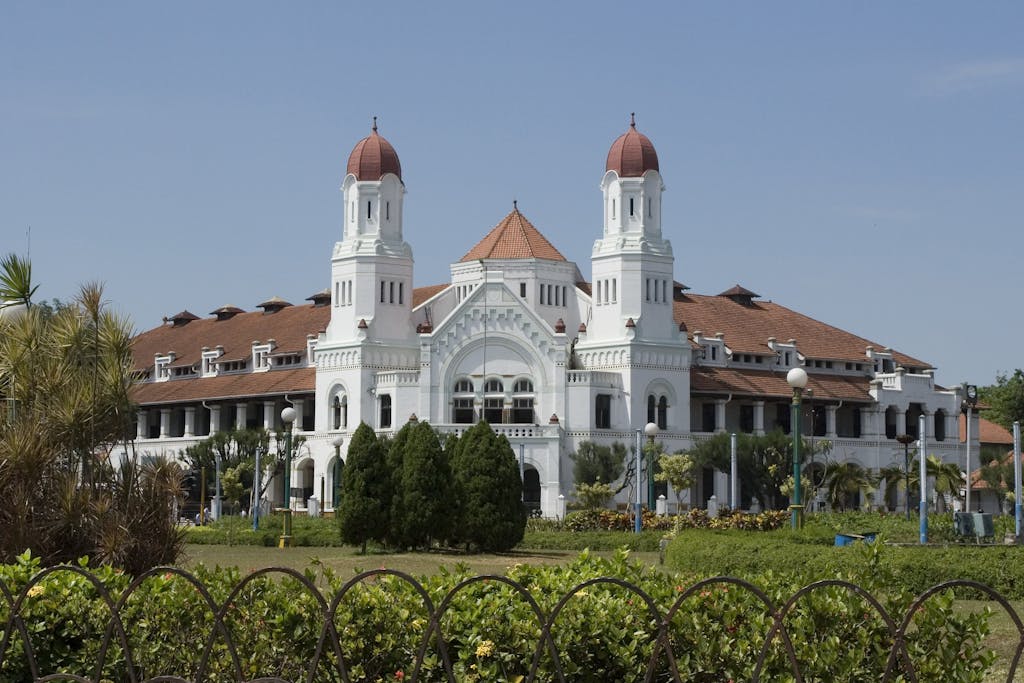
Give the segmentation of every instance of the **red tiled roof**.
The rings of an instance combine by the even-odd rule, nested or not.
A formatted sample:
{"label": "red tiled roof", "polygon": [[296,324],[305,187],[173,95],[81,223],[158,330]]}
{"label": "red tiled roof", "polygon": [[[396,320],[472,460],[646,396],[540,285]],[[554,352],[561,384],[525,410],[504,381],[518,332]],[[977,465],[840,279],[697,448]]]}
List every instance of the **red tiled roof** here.
{"label": "red tiled roof", "polygon": [[529,259],[533,258],[560,261],[566,261],[563,255],[519,212],[517,207],[507,216],[465,255],[460,261],[465,262],[483,259]]}
{"label": "red tiled roof", "polygon": [[[743,304],[724,296],[710,296],[687,293],[674,301],[674,318],[677,323],[684,323],[691,334],[698,330],[708,337],[722,331],[727,346],[733,350],[744,353],[771,354],[767,338],[774,337],[782,343],[795,338],[799,352],[811,358],[861,362],[867,361],[865,354],[868,345],[881,351],[885,346],[808,317],[777,304],[765,301],[753,301],[748,304]],[[897,363],[909,368],[930,368],[930,364],[894,351],[893,356]]]}
{"label": "red tiled roof", "polygon": [[222,375],[215,377],[171,380],[138,384],[132,390],[132,398],[140,404],[145,405],[260,396],[315,391],[315,369],[310,367]]}
{"label": "red tiled roof", "polygon": [[416,308],[440,292],[451,286],[447,284],[438,284],[415,288],[414,287],[412,299],[412,307]]}
{"label": "red tiled roof", "polygon": [[376,117],[375,116],[371,134],[357,143],[349,156],[347,167],[347,174],[351,174],[361,181],[377,181],[387,173],[392,173],[401,179],[401,168],[398,156],[393,146],[384,138],[377,133]]}
{"label": "red tiled roof", "polygon": [[606,162],[606,171],[614,171],[621,177],[639,177],[649,170],[659,170],[659,164],[656,151],[650,139],[636,130],[635,121],[632,114],[629,130],[614,141],[609,151]]}
{"label": "red tiled roof", "polygon": [[[732,394],[738,396],[765,396],[785,398],[792,398],[792,389],[786,381],[786,373],[781,370],[777,372],[756,370],[694,366],[691,370],[691,393]],[[868,378],[814,373],[809,373],[807,388],[813,391],[814,399],[848,400],[862,402],[870,402]]]}
{"label": "red tiled roof", "polygon": [[[1009,447],[1013,447],[1013,437],[1011,433],[1002,426],[983,418],[978,418],[978,441],[982,444],[1004,445]],[[959,430],[959,441],[962,443],[966,441],[966,415],[962,414],[958,418]]]}
{"label": "red tiled roof", "polygon": [[[173,351],[176,355],[174,365],[201,364],[203,347],[215,348],[219,345],[224,347],[223,360],[251,358],[251,345],[253,341],[264,343],[273,338],[276,343],[275,353],[305,352],[307,344],[307,334],[315,335],[325,330],[330,318],[331,307],[325,306],[303,305],[290,306],[273,313],[258,311],[236,314],[227,319],[204,318],[176,326],[166,324],[139,334],[133,341],[134,368],[138,370],[151,368],[156,354],[163,355]],[[208,379],[182,380],[204,382]]]}

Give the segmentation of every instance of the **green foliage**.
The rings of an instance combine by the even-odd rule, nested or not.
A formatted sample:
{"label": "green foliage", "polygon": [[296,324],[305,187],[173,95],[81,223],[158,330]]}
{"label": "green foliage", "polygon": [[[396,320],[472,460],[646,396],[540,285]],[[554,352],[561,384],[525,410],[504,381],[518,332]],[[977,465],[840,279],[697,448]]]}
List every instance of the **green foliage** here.
{"label": "green foliage", "polygon": [[396,519],[401,521],[402,546],[430,548],[432,539],[446,539],[453,525],[451,495],[451,470],[436,433],[427,422],[420,422],[413,427],[404,446],[405,452],[399,487],[395,491],[395,500],[401,504],[392,508],[393,525]]}
{"label": "green foliage", "polygon": [[[571,512],[567,515],[563,525],[566,530],[574,532],[591,531],[627,531],[635,529],[635,518],[631,513],[621,512],[604,509],[588,509]],[[658,516],[652,511],[644,508],[641,515],[641,530],[659,530],[666,531],[673,529],[673,517]]]}
{"label": "green foliage", "polygon": [[[507,576],[527,588],[541,612],[540,620],[513,587],[499,581],[477,581],[456,592],[441,620],[455,680],[519,680],[528,674],[541,633],[541,623],[570,590],[595,579],[566,602],[551,630],[566,681],[640,681],[654,653],[660,619],[681,594],[703,577],[696,573],[677,578],[630,560],[624,551],[606,559],[585,552],[565,566],[514,565]],[[239,593],[225,614],[246,680],[269,676],[287,680],[337,681],[332,646],[316,671],[305,670],[318,647],[324,617],[313,593],[291,578],[257,578]],[[752,594],[735,585],[707,584],[681,602],[669,625],[669,639],[683,681],[751,680],[758,656],[772,619]],[[849,683],[880,679],[893,639],[865,600],[840,588],[820,588],[799,600],[784,620],[804,679]],[[381,576],[357,585],[339,601],[335,618],[341,652],[352,681],[398,680],[412,675],[415,656],[431,620],[417,592],[394,576]],[[0,567],[0,581],[26,597],[21,613],[43,672],[92,672],[109,612],[85,577],[62,571],[31,585],[37,566],[33,558],[21,557],[17,564]],[[138,678],[172,674],[192,681],[214,623],[211,610],[191,584],[169,572],[148,578],[125,603],[122,613]],[[964,615],[954,608],[952,594],[936,595],[917,612],[906,642],[919,682],[980,682],[994,658],[981,641],[987,631],[986,614]],[[237,569],[198,570],[197,575],[220,606],[242,578]],[[462,566],[419,579],[435,604],[470,575]],[[32,676],[23,660],[21,634],[16,632],[0,665],[2,680],[30,680]],[[799,586],[772,573],[749,577],[779,607]],[[760,680],[793,680],[781,643],[771,643]],[[315,563],[305,574],[330,601],[344,581],[329,569]],[[233,680],[231,660],[222,644],[216,643],[209,659],[210,680]],[[879,548],[851,549],[869,578],[885,571],[885,553]],[[428,643],[420,680],[447,680],[435,642]],[[124,654],[115,641],[101,678],[128,681]],[[127,577],[101,567],[90,572],[117,597],[127,586]],[[907,606],[905,593],[875,593],[888,611],[901,616]],[[552,656],[546,651],[539,661],[538,680],[557,680]],[[627,581],[651,597],[656,614],[634,593],[603,578]],[[659,659],[653,680],[670,680],[665,658]],[[11,606],[0,602],[0,623],[5,622]]]}
{"label": "green foliage", "polygon": [[486,422],[482,421],[466,431],[455,446],[451,463],[456,495],[459,500],[459,514],[455,534],[459,541],[485,551],[507,551],[521,541],[525,527],[526,515],[522,502],[522,483],[516,458],[506,438],[502,435],[496,435]]}
{"label": "green foliage", "polygon": [[1007,429],[1011,429],[1014,421],[1024,422],[1024,370],[1016,369],[1011,376],[1004,373],[997,374],[995,384],[978,388],[979,400],[989,407],[985,412],[985,418],[1002,426]]}
{"label": "green foliage", "polygon": [[373,430],[365,423],[361,423],[353,435],[349,446],[347,459],[342,472],[342,498],[336,510],[342,540],[346,543],[361,546],[365,553],[367,541],[374,540],[383,542],[389,532],[390,499],[385,496],[391,484],[385,456]]}
{"label": "green foliage", "polygon": [[0,258],[0,308],[17,305],[31,307],[33,294],[38,290],[38,285],[34,285],[32,279],[32,262],[13,253]]}
{"label": "green foliage", "polygon": [[[191,526],[186,529],[185,536],[187,542],[202,545],[239,545],[276,547],[283,532],[283,515],[273,514],[259,517],[259,530],[253,531],[251,518],[227,516],[204,526]],[[292,544],[297,547],[338,547],[344,545],[339,535],[336,520],[325,518],[316,518],[292,514]]]}
{"label": "green foliage", "polygon": [[388,476],[387,486],[381,490],[382,499],[388,507],[389,513],[389,530],[387,536],[387,542],[391,545],[402,547],[408,545],[405,541],[405,512],[401,492],[404,471],[403,464],[407,451],[406,444],[414,424],[408,421],[398,431],[393,438],[386,443],[380,443],[382,452],[386,454],[386,460]]}
{"label": "green foliage", "polygon": [[[777,509],[785,506],[785,501],[780,489],[793,469],[792,439],[779,429],[764,435],[737,434],[737,457],[738,473],[741,489],[759,500],[764,508]],[[698,471],[709,466],[727,472],[730,466],[730,434],[722,433],[696,445],[690,454]],[[811,445],[804,439],[801,452],[804,459],[810,456]],[[816,452],[831,447],[827,442],[817,441],[814,445]]]}
{"label": "green foliage", "polygon": [[626,447],[620,442],[615,442],[610,445],[602,445],[589,441],[583,441],[578,446],[576,452],[568,454],[573,463],[573,474],[575,482],[589,485],[600,482],[610,485],[617,481],[623,474],[628,453]]}
{"label": "green foliage", "polygon": [[604,507],[614,494],[610,486],[607,483],[597,482],[592,484],[578,483],[575,487],[575,494],[577,499],[582,506],[587,509],[598,509]]}
{"label": "green foliage", "polygon": [[564,530],[545,529],[541,530],[532,530],[529,525],[519,549],[538,550],[580,551],[588,549],[594,551],[612,551],[623,548],[636,552],[658,552],[661,541],[665,536],[665,531],[656,529],[645,529],[638,535],[633,530],[605,531],[575,531],[568,533]]}
{"label": "green foliage", "polygon": [[[229,500],[249,500],[255,477],[256,453],[260,453],[261,484],[259,493],[262,500],[274,477],[283,473],[285,439],[283,432],[278,432],[275,437],[276,450],[271,450],[271,433],[264,429],[227,430],[215,432],[205,439],[185,449],[183,456],[189,467],[197,472],[205,471],[207,491],[215,489],[216,463],[219,458],[222,473],[234,469],[242,488],[236,497],[228,497],[222,474],[222,487]],[[302,436],[294,436],[292,442],[293,453],[306,439]]]}
{"label": "green foliage", "polygon": [[177,467],[159,459],[141,466],[133,460],[119,469],[104,454],[134,449],[128,444],[135,434],[135,407],[129,395],[132,385],[132,327],[127,319],[106,307],[101,286],[85,284],[72,302],[55,310],[29,305],[33,291],[30,263],[12,257],[0,261],[0,299],[19,298],[27,307],[16,315],[0,315],[0,394],[7,408],[0,413],[0,558],[8,561],[28,548],[45,564],[57,564],[84,556],[118,563],[133,572],[175,559],[181,544],[174,503],[181,494],[181,474]]}
{"label": "green foliage", "polygon": [[666,482],[671,485],[676,495],[677,501],[680,505],[683,492],[689,490],[695,482],[696,474],[696,465],[692,457],[686,454],[678,453],[670,455],[662,453],[658,458],[659,470],[655,476],[655,481]]}
{"label": "green foliage", "polygon": [[857,494],[865,494],[877,484],[870,472],[860,465],[853,462],[830,462],[826,468],[825,483],[828,493],[828,499],[833,508],[844,511],[851,506]]}

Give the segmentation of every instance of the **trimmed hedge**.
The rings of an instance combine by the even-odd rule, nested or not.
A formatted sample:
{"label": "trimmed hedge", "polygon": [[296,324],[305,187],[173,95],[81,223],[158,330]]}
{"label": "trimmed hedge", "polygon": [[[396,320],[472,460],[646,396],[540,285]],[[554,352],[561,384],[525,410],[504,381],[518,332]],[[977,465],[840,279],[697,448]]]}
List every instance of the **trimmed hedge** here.
{"label": "trimmed hedge", "polygon": [[1007,598],[1014,600],[1024,599],[1024,548],[1013,546],[987,546],[957,545],[935,546],[896,546],[879,544],[878,565],[871,567],[864,554],[850,547],[833,546],[834,534],[811,528],[808,533],[786,530],[767,533],[754,533],[718,530],[690,530],[680,533],[670,542],[666,552],[666,565],[675,570],[705,575],[729,575],[743,578],[770,572],[787,575],[801,584],[827,578],[870,577],[870,572],[883,572],[889,579],[887,588],[918,594],[942,582],[957,579],[974,580],[989,586]]}

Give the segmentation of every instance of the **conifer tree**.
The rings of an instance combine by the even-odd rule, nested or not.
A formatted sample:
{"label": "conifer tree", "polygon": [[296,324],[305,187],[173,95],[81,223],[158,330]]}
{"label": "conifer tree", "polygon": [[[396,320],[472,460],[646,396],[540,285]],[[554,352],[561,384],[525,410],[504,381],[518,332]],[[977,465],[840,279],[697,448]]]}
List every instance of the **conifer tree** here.
{"label": "conifer tree", "polygon": [[452,522],[453,508],[451,490],[451,473],[447,459],[435,432],[428,423],[422,422],[412,427],[405,442],[402,474],[400,484],[396,489],[394,513],[401,520],[403,545],[415,547],[429,547],[432,540],[447,538]]}
{"label": "conifer tree", "polygon": [[404,517],[402,509],[402,489],[403,467],[406,451],[406,445],[411,431],[415,423],[407,422],[395,435],[388,445],[386,458],[389,476],[387,492],[385,492],[389,513],[388,545],[403,548],[409,545],[404,533]]}
{"label": "conifer tree", "polygon": [[508,441],[503,435],[496,435],[486,422],[482,421],[463,434],[453,454],[452,471],[460,506],[456,534],[460,541],[485,551],[508,551],[522,540],[525,529],[526,517],[522,501],[522,482],[516,458]]}
{"label": "conifer tree", "polygon": [[337,513],[342,541],[360,546],[364,554],[368,540],[383,541],[389,528],[388,521],[390,502],[383,497],[385,491],[390,488],[386,461],[374,431],[365,423],[361,423],[354,433],[348,451],[348,456],[342,472],[342,499]]}

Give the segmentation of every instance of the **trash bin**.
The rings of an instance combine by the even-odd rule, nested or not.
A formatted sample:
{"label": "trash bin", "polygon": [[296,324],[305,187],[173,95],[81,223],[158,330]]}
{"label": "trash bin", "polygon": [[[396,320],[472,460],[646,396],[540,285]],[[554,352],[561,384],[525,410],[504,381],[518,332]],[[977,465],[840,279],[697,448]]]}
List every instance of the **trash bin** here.
{"label": "trash bin", "polygon": [[871,543],[875,541],[878,532],[870,531],[871,532],[853,533],[840,533],[836,535],[834,545],[840,547],[848,546],[858,541],[862,541],[867,543]]}

